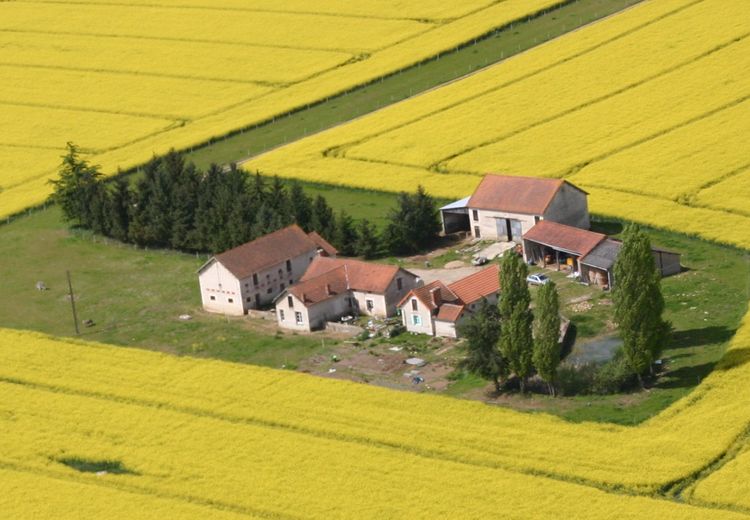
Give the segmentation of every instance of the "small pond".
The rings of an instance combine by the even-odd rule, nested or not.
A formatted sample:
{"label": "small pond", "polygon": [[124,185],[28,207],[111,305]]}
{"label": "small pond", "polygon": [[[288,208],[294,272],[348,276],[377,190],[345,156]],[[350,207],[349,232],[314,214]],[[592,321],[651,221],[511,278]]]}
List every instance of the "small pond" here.
{"label": "small pond", "polygon": [[585,340],[578,342],[574,345],[570,354],[565,358],[565,362],[572,365],[595,364],[601,364],[606,362],[613,358],[616,352],[623,344],[622,340],[616,335],[609,335]]}

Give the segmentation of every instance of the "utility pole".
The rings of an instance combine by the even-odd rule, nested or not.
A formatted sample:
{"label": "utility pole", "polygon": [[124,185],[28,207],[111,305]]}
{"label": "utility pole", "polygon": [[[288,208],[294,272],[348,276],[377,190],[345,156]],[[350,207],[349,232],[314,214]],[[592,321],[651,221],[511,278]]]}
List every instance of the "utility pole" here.
{"label": "utility pole", "polygon": [[74,294],[71,279],[70,272],[66,271],[68,285],[69,287],[69,296],[71,304],[72,312],[76,334],[76,335],[80,335],[76,311]]}

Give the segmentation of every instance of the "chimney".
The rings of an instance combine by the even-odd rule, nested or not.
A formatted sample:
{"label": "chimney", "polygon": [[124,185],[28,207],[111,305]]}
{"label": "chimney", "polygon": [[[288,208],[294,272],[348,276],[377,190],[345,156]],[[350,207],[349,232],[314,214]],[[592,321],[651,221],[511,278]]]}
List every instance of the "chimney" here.
{"label": "chimney", "polygon": [[328,282],[325,287],[326,291],[326,295],[330,296],[332,293],[331,286]]}
{"label": "chimney", "polygon": [[430,290],[431,299],[433,304],[437,307],[441,306],[442,301],[441,296],[440,289],[441,288],[437,287]]}
{"label": "chimney", "polygon": [[303,291],[301,294],[301,299],[302,303],[305,303],[306,299],[305,294]]}

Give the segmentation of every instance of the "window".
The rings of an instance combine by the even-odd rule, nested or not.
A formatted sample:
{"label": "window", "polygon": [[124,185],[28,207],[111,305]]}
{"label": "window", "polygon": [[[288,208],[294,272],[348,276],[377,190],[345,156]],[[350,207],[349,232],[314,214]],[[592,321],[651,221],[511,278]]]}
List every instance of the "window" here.
{"label": "window", "polygon": [[412,324],[416,326],[421,326],[421,317],[418,315],[414,314],[413,316],[412,314]]}
{"label": "window", "polygon": [[303,322],[303,317],[301,312],[297,311],[296,313],[295,311],[295,320],[297,324],[302,324]]}
{"label": "window", "polygon": [[291,272],[292,270],[292,265],[291,260],[287,260],[286,263],[286,268],[287,272]]}
{"label": "window", "polygon": [[246,302],[250,303],[252,301],[251,297],[247,297],[246,300]]}
{"label": "window", "polygon": [[244,284],[245,288],[247,288],[250,286],[248,285],[250,284],[246,283]]}
{"label": "window", "polygon": [[233,299],[232,298],[228,298],[228,303],[233,303]]}
{"label": "window", "polygon": [[417,311],[418,309],[418,305],[417,300],[416,298],[412,298],[411,302],[412,304],[412,309],[413,311]]}
{"label": "window", "polygon": [[290,279],[289,281],[289,285],[292,285],[293,283],[293,279]]}
{"label": "window", "polygon": [[397,281],[397,288],[399,291],[402,290],[403,286],[403,283],[401,278],[397,278],[396,283]]}
{"label": "window", "polygon": [[254,273],[252,277],[254,286],[257,286],[259,282],[257,273]]}
{"label": "window", "polygon": [[291,308],[292,306],[293,308],[293,300],[292,296],[288,296],[287,299],[288,306]]}
{"label": "window", "polygon": [[474,234],[476,238],[480,238],[481,237],[480,230],[479,226],[475,226],[474,229]]}
{"label": "window", "polygon": [[268,274],[266,274],[266,280],[267,282],[270,281],[270,273]]}
{"label": "window", "polygon": [[285,314],[283,309],[280,309],[279,312],[279,317],[280,321],[284,321],[285,319]]}
{"label": "window", "polygon": [[256,293],[255,295],[255,299],[256,303],[260,303],[260,293]]}
{"label": "window", "polygon": [[367,299],[366,302],[366,307],[368,311],[372,311],[374,307],[374,301],[370,299]]}
{"label": "window", "polygon": [[283,277],[283,271],[284,270],[280,269],[279,268],[278,273],[279,278]]}
{"label": "window", "polygon": [[271,287],[270,286],[267,290],[267,294],[271,294],[273,292],[273,288]]}
{"label": "window", "polygon": [[537,222],[538,224],[541,219],[541,217],[539,216],[535,216],[534,219],[536,225]]}
{"label": "window", "polygon": [[281,283],[279,288],[281,289],[279,290],[283,290],[285,288],[285,284],[283,283]]}
{"label": "window", "polygon": [[215,299],[216,299],[214,295],[211,295],[210,298],[211,301],[215,301]]}
{"label": "window", "polygon": [[474,221],[478,221],[479,220],[478,215],[478,210],[474,209],[476,210],[472,210],[472,216]]}

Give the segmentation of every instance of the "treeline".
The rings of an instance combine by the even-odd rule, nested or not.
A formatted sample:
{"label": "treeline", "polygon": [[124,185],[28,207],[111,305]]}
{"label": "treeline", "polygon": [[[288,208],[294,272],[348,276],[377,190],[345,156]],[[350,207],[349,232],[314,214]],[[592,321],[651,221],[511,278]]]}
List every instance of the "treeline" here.
{"label": "treeline", "polygon": [[467,356],[461,363],[462,368],[494,383],[497,393],[512,380],[518,382],[521,392],[525,391],[529,378],[536,374],[546,385],[549,393],[554,396],[559,387],[566,393],[614,393],[628,389],[636,384],[643,388],[644,378],[655,376],[654,366],[671,334],[671,324],[662,317],[665,307],[660,285],[661,276],[653,259],[649,237],[637,225],[629,225],[624,232],[622,248],[614,267],[616,284],[613,290],[614,320],[618,327],[623,346],[614,359],[599,367],[561,367],[559,298],[555,284],[551,281],[540,287],[535,308],[531,309],[531,297],[526,280],[528,269],[521,257],[510,251],[502,257],[500,275],[500,297],[497,305],[484,304],[464,327],[462,333],[467,339]]}
{"label": "treeline", "polygon": [[77,226],[121,241],[149,247],[169,248],[189,252],[221,252],[294,223],[308,231],[316,231],[336,246],[343,255],[370,258],[385,254],[408,254],[423,250],[431,244],[441,229],[438,211],[434,200],[420,186],[415,194],[400,194],[395,208],[390,212],[387,225],[382,234],[366,219],[356,220],[344,211],[335,213],[323,196],[309,197],[298,183],[284,184],[277,176],[269,181],[259,174],[253,175],[233,167],[226,171],[214,164],[204,171],[185,161],[182,155],[173,151],[146,164],[141,177],[132,186],[122,175],[110,182],[104,178],[98,168],[81,157],[77,145],[69,143],[57,179],[50,181],[54,188],[52,198],[61,208],[65,219]]}

